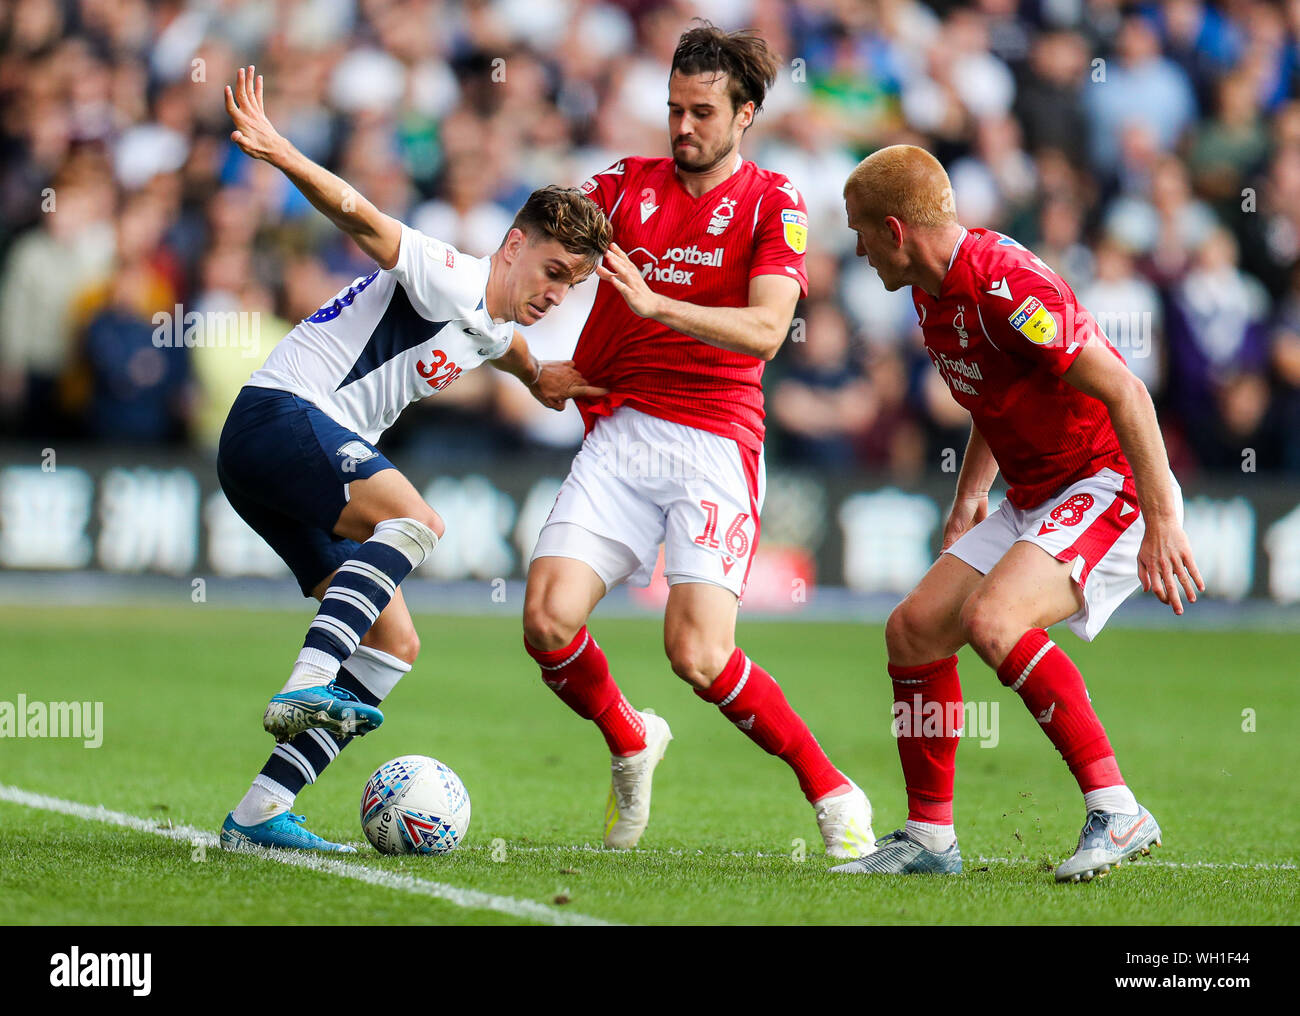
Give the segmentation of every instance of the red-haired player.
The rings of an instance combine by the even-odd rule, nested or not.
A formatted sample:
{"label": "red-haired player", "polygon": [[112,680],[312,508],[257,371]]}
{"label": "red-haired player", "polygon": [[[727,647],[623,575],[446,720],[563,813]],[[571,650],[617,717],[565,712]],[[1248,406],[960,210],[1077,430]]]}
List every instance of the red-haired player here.
{"label": "red-haired player", "polygon": [[573,356],[579,372],[608,396],[577,400],[589,431],[536,546],[529,571],[524,612],[525,646],[549,687],[574,711],[596,723],[611,750],[612,785],[606,812],[605,844],[635,847],[648,821],[652,775],[672,735],[663,718],[631,709],[585,623],[608,589],[624,581],[647,585],[663,543],[669,594],[665,615],[664,645],[673,670],[759,746],[789,763],[814,810],[829,855],[854,858],[874,850],[869,803],[862,791],[834,767],[771,676],[734,644],[737,610],[756,546],[764,491],[762,373],[787,335],[797,301],[806,290],[804,259],[808,218],[802,197],[789,180],[741,158],[738,146],[776,75],[777,60],[753,32],[725,33],[707,25],[685,32],[674,55],[669,83],[668,116],[672,158],[624,158],[582,186],[613,223],[614,235],[593,308]]}
{"label": "red-haired player", "polygon": [[[1066,619],[1077,635],[1090,641],[1139,583],[1181,615],[1180,584],[1191,602],[1204,587],[1182,527],[1182,497],[1169,465],[1150,396],[1061,277],[1015,241],[989,229],[966,229],[957,221],[950,182],[939,161],[923,149],[900,145],[880,150],[859,164],[844,186],[848,223],[858,234],[857,254],[868,257],[889,291],[910,284],[928,354],[973,423],[938,561],[888,619],[886,637],[908,806],[907,826],[881,841],[875,855],[833,870],[883,873],[958,872],[962,869],[951,813],[958,732],[951,723],[962,707],[955,653],[968,642],[1024,702],[1063,757],[1084,794],[1086,818],[1076,851],[1055,873],[1059,881],[1085,881],[1160,843],[1160,826],[1126,786],[1078,669],[1043,629]],[[923,713],[947,718],[940,733],[906,720],[919,696]],[[1009,486],[1007,497],[990,515],[987,492],[1000,468]]]}

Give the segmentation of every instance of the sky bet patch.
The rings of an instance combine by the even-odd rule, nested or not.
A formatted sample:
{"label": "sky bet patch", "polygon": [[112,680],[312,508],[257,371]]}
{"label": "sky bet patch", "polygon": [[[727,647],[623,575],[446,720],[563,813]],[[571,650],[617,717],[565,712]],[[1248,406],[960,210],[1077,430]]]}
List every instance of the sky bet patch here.
{"label": "sky bet patch", "polygon": [[788,246],[797,254],[803,254],[806,248],[808,221],[806,214],[796,209],[784,209],[781,214],[784,230],[784,239]]}
{"label": "sky bet patch", "polygon": [[1038,298],[1030,296],[1026,299],[1009,318],[1010,325],[1032,342],[1039,345],[1047,345],[1055,339],[1057,334],[1057,324],[1051,314]]}

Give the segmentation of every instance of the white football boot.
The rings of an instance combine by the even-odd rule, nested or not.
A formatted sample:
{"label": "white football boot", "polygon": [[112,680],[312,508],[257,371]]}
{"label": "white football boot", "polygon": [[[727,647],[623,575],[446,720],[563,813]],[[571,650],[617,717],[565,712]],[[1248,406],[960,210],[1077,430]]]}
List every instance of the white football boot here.
{"label": "white football boot", "polygon": [[1104,876],[1131,858],[1149,855],[1152,847],[1160,847],[1162,833],[1155,819],[1145,807],[1139,805],[1137,813],[1130,815],[1099,811],[1088,812],[1075,853],[1057,868],[1055,876],[1057,882],[1084,883]]}
{"label": "white football boot", "polygon": [[638,713],[644,721],[646,748],[628,757],[611,756],[611,786],[606,804],[604,843],[607,848],[628,849],[636,846],[648,823],[654,769],[662,759],[672,735],[667,722],[648,709]]}
{"label": "white football boot", "polygon": [[824,799],[815,805],[816,817],[826,848],[827,856],[834,858],[863,858],[875,852],[875,837],[872,828],[872,811],[870,803],[864,792],[850,779],[850,791],[835,797]]}

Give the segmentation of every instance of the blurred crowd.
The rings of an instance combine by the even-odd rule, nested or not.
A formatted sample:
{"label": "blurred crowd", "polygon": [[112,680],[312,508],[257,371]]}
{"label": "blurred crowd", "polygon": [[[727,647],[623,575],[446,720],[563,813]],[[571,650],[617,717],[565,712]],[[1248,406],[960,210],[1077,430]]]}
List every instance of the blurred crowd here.
{"label": "blurred crowd", "polygon": [[[1300,2],[1055,0],[922,3],[911,0],[286,0],[10,0],[0,20],[0,439],[212,447],[237,389],[285,332],[372,265],[269,166],[245,158],[230,142],[222,90],[240,64],[257,63],[272,123],[304,153],[339,173],[384,210],[474,255],[493,252],[526,194],[546,182],[575,184],[626,154],[665,155],[668,64],[678,36],[697,15],[727,28],[756,27],[784,60],[784,71],[743,144],[745,156],[789,176],[809,204],[809,294],[767,379],[771,461],[878,471],[904,481],[941,465],[946,448],[962,449],[969,422],[925,357],[907,291],[889,294],[855,253],[840,194],[855,161],[887,143],[923,144],[949,167],[962,221],[1011,234],[1066,277],[1155,397],[1176,469],[1300,471]],[[582,436],[575,412],[546,412],[512,378],[482,369],[407,413],[387,441],[413,455],[473,457],[523,447],[574,447]],[[591,303],[593,279],[528,334],[542,357],[567,357]]]}

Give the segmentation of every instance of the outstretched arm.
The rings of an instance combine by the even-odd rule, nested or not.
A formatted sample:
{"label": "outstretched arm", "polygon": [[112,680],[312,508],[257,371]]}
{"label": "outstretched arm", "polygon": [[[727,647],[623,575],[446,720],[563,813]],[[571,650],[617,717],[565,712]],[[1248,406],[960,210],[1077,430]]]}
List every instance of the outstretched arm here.
{"label": "outstretched arm", "polygon": [[749,305],[744,307],[710,307],[669,298],[650,289],[639,271],[617,244],[611,244],[606,254],[606,264],[598,266],[596,270],[601,279],[609,282],[624,298],[630,309],[640,317],[652,319],[674,330],[712,346],[747,354],[770,362],[785,340],[800,293],[800,284],[796,279],[775,275],[757,275],[749,281]]}
{"label": "outstretched arm", "polygon": [[354,239],[360,249],[386,270],[397,264],[401,237],[401,223],[383,213],[340,178],[307,158],[277,132],[266,115],[263,100],[263,78],[250,66],[239,70],[235,87],[225,86],[226,110],[236,126],[230,137],[246,155],[267,162],[283,172],[313,206]]}
{"label": "outstretched arm", "polygon": [[1144,590],[1152,591],[1177,614],[1184,613],[1177,586],[1181,584],[1190,603],[1196,601],[1196,592],[1205,588],[1186,536],[1178,520],[1167,456],[1151,398],[1144,385],[1102,342],[1090,342],[1061,377],[1081,391],[1105,404],[1120,444],[1132,468],[1139,505],[1147,527],[1138,556],[1138,571]]}

